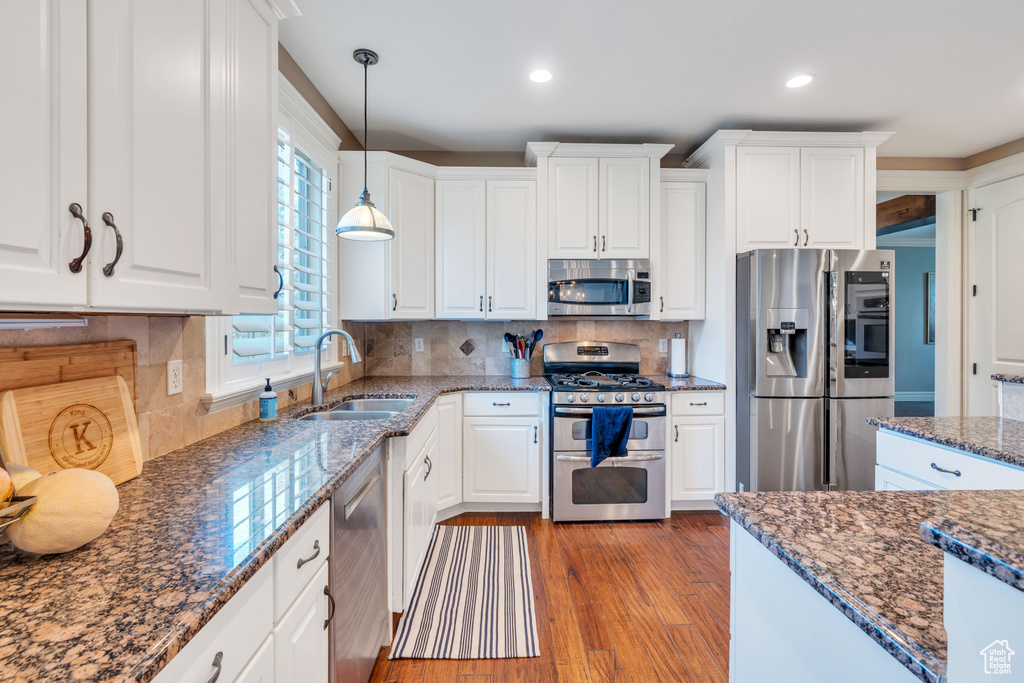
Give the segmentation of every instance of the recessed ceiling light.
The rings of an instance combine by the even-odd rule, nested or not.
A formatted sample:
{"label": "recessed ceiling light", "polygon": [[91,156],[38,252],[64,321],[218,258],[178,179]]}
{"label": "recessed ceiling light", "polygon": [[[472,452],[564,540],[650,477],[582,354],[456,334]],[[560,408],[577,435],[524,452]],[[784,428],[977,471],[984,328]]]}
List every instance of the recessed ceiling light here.
{"label": "recessed ceiling light", "polygon": [[538,83],[545,83],[551,80],[553,76],[551,72],[545,69],[538,69],[531,72],[529,77],[531,81]]}
{"label": "recessed ceiling light", "polygon": [[786,82],[786,86],[790,88],[797,88],[805,86],[815,79],[815,74],[800,74],[791,78]]}

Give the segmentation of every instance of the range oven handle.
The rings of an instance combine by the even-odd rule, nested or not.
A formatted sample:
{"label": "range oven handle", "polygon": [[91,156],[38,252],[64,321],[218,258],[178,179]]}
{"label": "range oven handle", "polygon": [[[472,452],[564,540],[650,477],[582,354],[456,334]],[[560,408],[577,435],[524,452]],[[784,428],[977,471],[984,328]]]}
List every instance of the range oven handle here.
{"label": "range oven handle", "polygon": [[[584,408],[569,408],[557,406],[554,409],[554,416],[591,416],[593,411],[592,407]],[[667,412],[664,406],[656,407],[637,407],[633,409],[634,416],[651,417],[666,416]]]}
{"label": "range oven handle", "polygon": [[[631,455],[623,457],[614,457],[608,459],[602,462],[608,462],[613,464],[623,462],[642,462],[663,460],[664,456],[661,452],[656,454],[640,455]],[[591,456],[558,455],[555,459],[558,461],[579,462],[591,462]]]}

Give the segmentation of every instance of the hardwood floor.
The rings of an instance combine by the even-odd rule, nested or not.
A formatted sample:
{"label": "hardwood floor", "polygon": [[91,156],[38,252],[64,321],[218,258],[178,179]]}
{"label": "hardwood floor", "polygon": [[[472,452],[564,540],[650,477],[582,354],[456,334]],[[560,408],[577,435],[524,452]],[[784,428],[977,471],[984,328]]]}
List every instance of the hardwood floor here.
{"label": "hardwood floor", "polygon": [[443,522],[450,525],[519,525],[526,526],[535,597],[541,654],[540,658],[492,660],[387,660],[388,649],[381,650],[370,683],[412,682],[419,683],[577,683],[645,683],[653,681],[723,683],[728,680],[729,620],[729,542],[727,518],[716,512],[676,512],[671,519],[655,522],[557,524],[528,513],[471,513]]}

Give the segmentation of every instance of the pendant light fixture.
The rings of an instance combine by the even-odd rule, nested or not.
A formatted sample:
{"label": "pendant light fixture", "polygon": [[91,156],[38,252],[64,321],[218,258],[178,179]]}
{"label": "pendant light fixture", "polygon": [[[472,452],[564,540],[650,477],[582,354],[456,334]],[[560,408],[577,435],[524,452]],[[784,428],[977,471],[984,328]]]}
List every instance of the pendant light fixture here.
{"label": "pendant light fixture", "polygon": [[393,239],[395,235],[394,229],[386,216],[376,208],[370,199],[370,195],[367,189],[367,136],[368,132],[367,113],[367,82],[368,66],[378,63],[378,55],[370,49],[358,49],[353,52],[353,59],[364,66],[364,188],[356,205],[342,216],[336,228],[336,233],[340,238],[361,241],[379,241]]}

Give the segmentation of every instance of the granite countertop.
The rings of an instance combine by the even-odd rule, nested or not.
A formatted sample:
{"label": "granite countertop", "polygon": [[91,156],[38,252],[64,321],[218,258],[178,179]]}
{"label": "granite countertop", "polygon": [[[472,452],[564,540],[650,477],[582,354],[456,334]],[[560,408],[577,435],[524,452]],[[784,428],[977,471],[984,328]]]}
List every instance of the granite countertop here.
{"label": "granite countertop", "polygon": [[1019,375],[1001,374],[994,374],[990,376],[992,380],[1009,383],[1024,384],[1024,376]]}
{"label": "granite countertop", "polygon": [[690,377],[684,378],[679,378],[667,376],[657,376],[649,378],[655,382],[663,385],[666,391],[723,391],[727,389],[726,385],[692,375]]}
{"label": "granite countertop", "polygon": [[976,455],[1024,468],[1024,421],[995,417],[893,417],[889,418],[870,418],[867,422],[884,429]]}
{"label": "granite countertop", "polygon": [[[5,596],[0,601],[0,681],[30,682],[48,680],[148,682],[348,477],[385,439],[408,434],[439,394],[461,391],[549,391],[545,378],[514,380],[502,376],[366,377],[327,393],[325,410],[349,397],[416,397],[412,405],[396,417],[377,421],[299,421],[294,418],[310,411],[308,405],[293,405],[274,423],[249,422],[146,463],[140,476],[119,486],[120,509],[104,536],[68,554],[34,557],[20,553],[8,544],[0,547],[0,582]],[[277,492],[257,508],[267,486]]]}
{"label": "granite countertop", "polygon": [[943,514],[923,521],[920,526],[921,539],[1024,592],[1024,491],[990,491],[987,495],[978,499],[973,507],[966,504],[956,510],[956,515]]}

